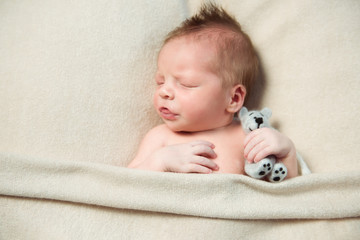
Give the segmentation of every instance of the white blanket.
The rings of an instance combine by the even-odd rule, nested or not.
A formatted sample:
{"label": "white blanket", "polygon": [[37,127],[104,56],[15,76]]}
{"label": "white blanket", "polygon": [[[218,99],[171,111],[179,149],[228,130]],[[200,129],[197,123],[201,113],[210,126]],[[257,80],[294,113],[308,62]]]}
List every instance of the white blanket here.
{"label": "white blanket", "polygon": [[263,181],[255,180],[243,175],[225,174],[213,174],[209,175],[161,173],[122,168],[100,164],[92,164],[77,162],[61,162],[33,160],[7,156],[1,156],[0,193],[4,195],[32,198],[66,201],[115,208],[128,209],[226,219],[325,219],[355,217],[360,216],[360,206],[358,202],[360,198],[360,174],[356,172],[342,172],[330,174],[312,174],[295,178],[278,184],[273,184]]}
{"label": "white blanket", "polygon": [[[352,238],[359,234],[359,219],[353,219],[360,216],[360,174],[356,172],[325,174],[313,174],[296,178],[276,184],[255,180],[242,175],[222,174],[204,175],[149,172],[99,164],[64,161],[60,162],[0,155],[0,212],[2,217],[0,231],[8,239],[15,235],[17,239],[43,239],[50,236],[61,239],[87,239],[86,236],[92,236],[91,239],[117,239],[113,236],[126,236],[128,230],[133,234],[145,231],[156,239],[169,239],[169,232],[177,231],[181,227],[188,227],[194,221],[194,217],[200,217],[204,220],[194,222],[200,228],[171,238],[180,239],[204,236],[210,231],[216,236],[221,232],[224,239],[232,239],[236,236],[254,239],[262,239],[264,230],[261,225],[271,225],[274,231],[266,236],[270,239],[282,239],[279,235],[290,236],[293,226],[304,226],[296,231],[302,238],[311,232],[331,237],[325,239]],[[209,230],[207,217],[223,225],[224,220],[228,222],[226,234],[217,228]],[[151,231],[146,227],[154,220],[167,225],[168,231],[161,230],[156,228]],[[168,222],[170,217],[184,219],[185,215],[191,219],[190,223],[184,223],[180,226],[175,223]],[[324,220],[328,223],[342,223],[346,228],[339,231],[338,227],[324,226]],[[93,226],[74,229],[69,227],[70,222],[76,221],[75,225]],[[254,224],[244,233],[238,225],[246,226],[252,222]],[[108,214],[109,210],[113,216],[104,219],[103,214]],[[42,230],[49,227],[56,228],[53,232]],[[120,224],[125,224],[127,228],[116,228]],[[136,215],[146,215],[146,218],[135,218]],[[145,239],[141,234],[134,238]],[[310,220],[318,220],[309,225]],[[292,227],[286,228],[291,221]],[[127,216],[133,212],[135,216]]]}

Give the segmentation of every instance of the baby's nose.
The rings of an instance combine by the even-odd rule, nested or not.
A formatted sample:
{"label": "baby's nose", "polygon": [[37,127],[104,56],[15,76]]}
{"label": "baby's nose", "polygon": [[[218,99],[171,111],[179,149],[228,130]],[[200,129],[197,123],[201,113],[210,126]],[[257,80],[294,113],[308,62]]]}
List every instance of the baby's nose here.
{"label": "baby's nose", "polygon": [[170,99],[170,100],[174,98],[174,94],[173,90],[169,87],[167,86],[163,86],[160,91],[159,94],[161,98],[166,99]]}

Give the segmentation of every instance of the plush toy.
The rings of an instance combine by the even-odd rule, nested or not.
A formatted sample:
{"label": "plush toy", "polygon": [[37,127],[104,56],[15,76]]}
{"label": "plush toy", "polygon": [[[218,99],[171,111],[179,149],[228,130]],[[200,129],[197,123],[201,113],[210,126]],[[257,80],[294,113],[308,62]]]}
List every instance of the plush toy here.
{"label": "plush toy", "polygon": [[[245,171],[247,175],[256,179],[261,179],[266,177],[268,181],[273,182],[281,182],[287,175],[287,169],[285,165],[279,162],[276,162],[275,156],[269,156],[256,163],[249,163],[245,159]],[[238,115],[245,133],[248,133],[256,129],[266,127],[271,127],[269,121],[270,116],[271,118],[272,113],[271,109],[265,108],[260,111],[248,111],[247,107],[242,107]]]}

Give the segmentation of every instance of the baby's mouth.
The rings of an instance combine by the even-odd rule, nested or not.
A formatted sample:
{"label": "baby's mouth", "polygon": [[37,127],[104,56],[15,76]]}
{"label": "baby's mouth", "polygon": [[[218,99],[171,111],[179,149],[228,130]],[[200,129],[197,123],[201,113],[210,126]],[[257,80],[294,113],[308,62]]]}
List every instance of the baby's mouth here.
{"label": "baby's mouth", "polygon": [[163,119],[168,120],[176,120],[177,114],[176,114],[172,112],[167,108],[163,107],[162,106],[159,110],[160,115]]}

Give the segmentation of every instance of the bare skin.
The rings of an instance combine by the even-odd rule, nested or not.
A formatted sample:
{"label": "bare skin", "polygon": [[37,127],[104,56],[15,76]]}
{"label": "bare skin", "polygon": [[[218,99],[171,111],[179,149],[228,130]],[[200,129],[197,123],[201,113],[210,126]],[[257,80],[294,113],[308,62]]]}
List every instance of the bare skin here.
{"label": "bare skin", "polygon": [[[141,150],[133,162],[129,167],[140,168],[158,171],[186,172],[205,173],[213,173],[211,172],[244,174],[244,160],[243,145],[244,133],[239,123],[235,122],[222,128],[194,133],[178,132],[173,132],[164,124],[156,127],[149,132],[144,139],[140,147]],[[146,159],[148,160],[142,161],[139,159]]]}
{"label": "bare skin", "polygon": [[269,155],[274,155],[288,167],[288,178],[297,176],[297,166],[294,146],[289,138],[275,130],[262,128],[246,136],[241,127],[240,123],[234,120],[234,115],[243,105],[246,94],[246,88],[240,84],[229,86],[224,86],[222,77],[213,71],[213,61],[217,61],[212,41],[205,40],[194,42],[192,38],[182,37],[172,40],[164,45],[158,57],[158,70],[155,77],[157,88],[154,94],[154,108],[165,123],[150,130],[143,139],[136,156],[127,167],[149,170],[188,173],[227,173],[244,174],[244,158],[251,162],[256,162]]}

